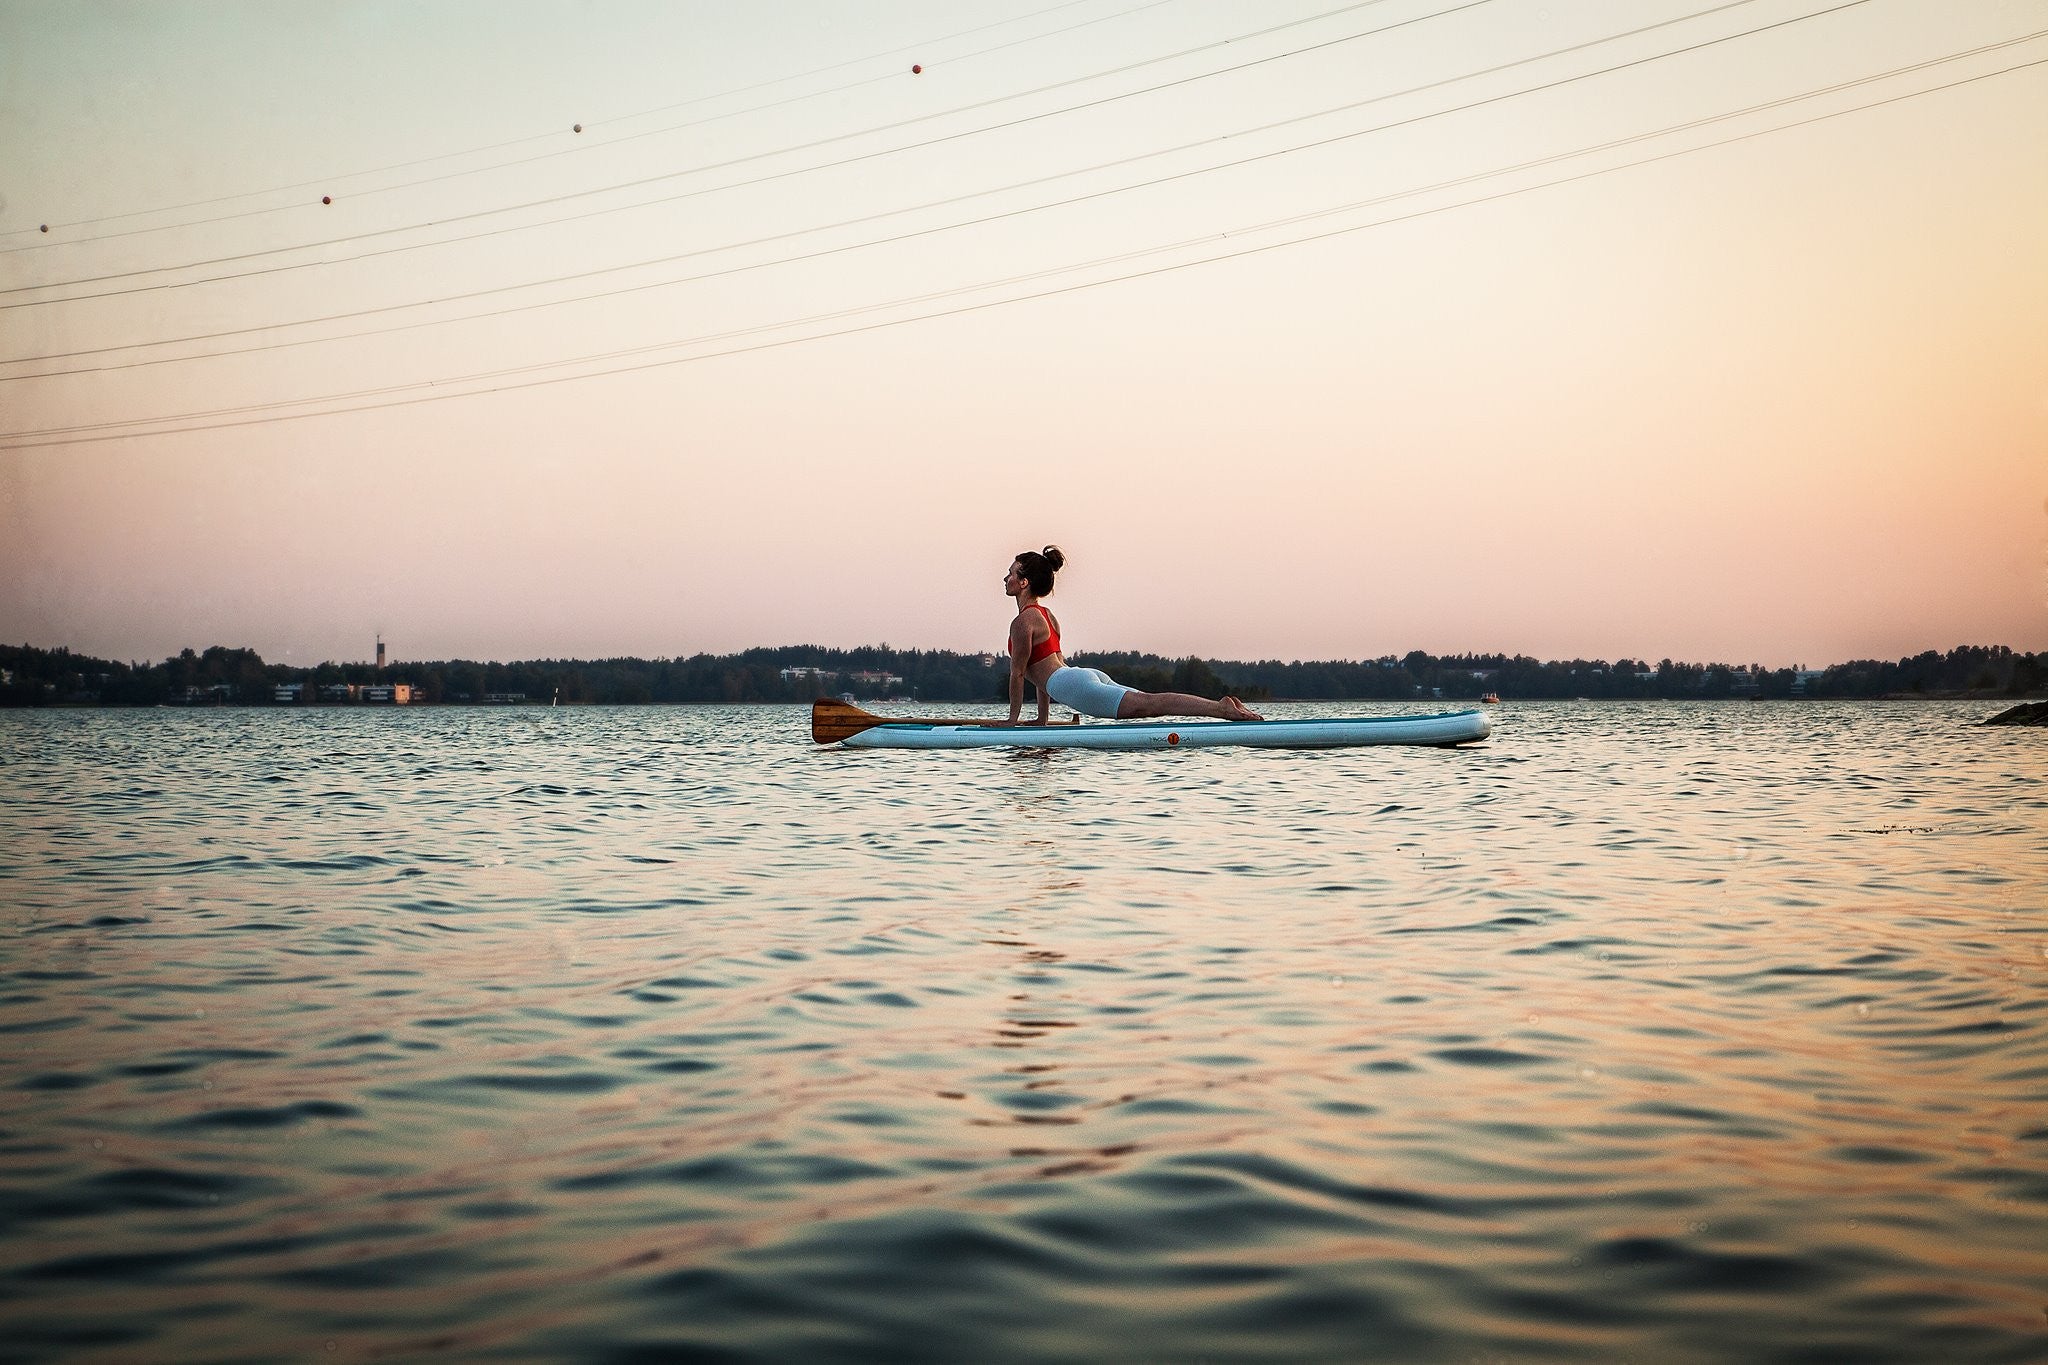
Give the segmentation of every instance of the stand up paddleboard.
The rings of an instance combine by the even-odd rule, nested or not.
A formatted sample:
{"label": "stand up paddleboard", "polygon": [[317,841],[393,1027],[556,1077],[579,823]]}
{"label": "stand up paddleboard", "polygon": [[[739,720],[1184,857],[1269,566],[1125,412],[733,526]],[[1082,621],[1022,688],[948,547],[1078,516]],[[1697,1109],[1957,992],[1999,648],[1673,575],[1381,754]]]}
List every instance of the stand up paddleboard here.
{"label": "stand up paddleboard", "polygon": [[893,718],[874,715],[848,703],[823,699],[813,704],[813,740],[856,748],[948,749],[1008,747],[1122,750],[1222,747],[1331,748],[1377,745],[1450,746],[1485,740],[1492,726],[1483,711],[1471,710],[1435,714],[1249,721],[1140,721],[1036,726],[935,718]]}

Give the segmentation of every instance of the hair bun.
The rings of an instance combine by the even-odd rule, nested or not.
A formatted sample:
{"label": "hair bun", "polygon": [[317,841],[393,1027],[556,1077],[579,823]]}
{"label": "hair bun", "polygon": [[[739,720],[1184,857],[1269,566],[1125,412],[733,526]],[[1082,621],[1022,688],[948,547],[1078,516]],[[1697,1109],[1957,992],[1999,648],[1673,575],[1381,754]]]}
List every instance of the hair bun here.
{"label": "hair bun", "polygon": [[1064,555],[1058,547],[1053,545],[1047,545],[1042,552],[1043,557],[1056,572],[1064,566]]}

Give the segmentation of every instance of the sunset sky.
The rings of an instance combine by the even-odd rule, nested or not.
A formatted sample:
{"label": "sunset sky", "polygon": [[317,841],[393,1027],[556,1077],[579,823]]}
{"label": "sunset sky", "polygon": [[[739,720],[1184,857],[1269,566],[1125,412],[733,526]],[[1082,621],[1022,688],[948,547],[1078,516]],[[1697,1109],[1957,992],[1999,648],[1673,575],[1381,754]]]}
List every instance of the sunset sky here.
{"label": "sunset sky", "polygon": [[138,660],[219,642],[287,663],[367,658],[380,631],[398,658],[672,655],[779,644],[998,649],[1011,611],[999,581],[1012,553],[1057,541],[1071,560],[1054,602],[1070,646],[1234,658],[1358,658],[1418,649],[1815,665],[1973,643],[2048,650],[2048,0],[1376,0],[673,3],[0,0],[0,639]]}

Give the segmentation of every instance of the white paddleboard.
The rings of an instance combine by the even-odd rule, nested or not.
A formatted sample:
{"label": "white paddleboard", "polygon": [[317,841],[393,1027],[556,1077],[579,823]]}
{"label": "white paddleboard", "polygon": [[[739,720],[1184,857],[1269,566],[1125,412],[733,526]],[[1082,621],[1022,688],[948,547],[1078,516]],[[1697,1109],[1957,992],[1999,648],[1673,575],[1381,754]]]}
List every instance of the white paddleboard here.
{"label": "white paddleboard", "polygon": [[840,741],[847,748],[949,749],[1010,747],[1124,750],[1224,747],[1331,748],[1377,745],[1449,746],[1487,739],[1492,729],[1486,714],[1478,709],[1439,714],[1269,720],[1256,722],[1212,721],[1157,721],[1010,727],[908,723],[879,724]]}

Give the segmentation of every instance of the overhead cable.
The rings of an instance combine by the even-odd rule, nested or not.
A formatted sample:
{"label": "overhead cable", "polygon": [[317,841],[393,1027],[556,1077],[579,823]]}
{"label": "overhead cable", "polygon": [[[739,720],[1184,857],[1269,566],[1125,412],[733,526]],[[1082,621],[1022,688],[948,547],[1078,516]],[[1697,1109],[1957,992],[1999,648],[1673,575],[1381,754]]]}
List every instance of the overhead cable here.
{"label": "overhead cable", "polygon": [[[1228,170],[1472,110],[1711,47],[1834,12],[1826,10],[1451,107],[1207,166],[946,224],[698,274],[499,309],[312,338],[271,342],[258,346],[5,376],[0,381],[112,370],[244,354],[496,317],[664,288],[815,259],[992,223]],[[520,290],[573,282],[757,246],[1001,194],[1233,140],[1490,75],[1618,41],[1734,7],[1726,5],[1457,76],[1169,148],[1005,186],[827,224],[630,263],[537,280],[311,318],[11,360],[0,363],[31,363],[163,345],[182,344],[461,302]],[[2016,39],[1958,54],[1965,57],[2026,40]],[[1886,74],[1899,75],[1918,68],[1910,67]]]}
{"label": "overhead cable", "polygon": [[[1314,21],[1301,20],[1120,67],[906,119],[816,139],[803,143],[590,189],[571,192],[394,227],[375,229],[333,238],[173,264],[0,289],[0,296],[72,287],[223,264],[298,251],[312,250],[498,216],[657,184],[689,176],[741,166],[981,110],[1121,74]],[[1222,68],[1076,104],[846,158],[746,182],[750,184],[844,166],[1020,126],[1147,95],[1374,36],[1494,2],[1490,0],[1463,0],[1444,10]],[[226,274],[185,281],[170,281],[119,289],[0,304],[0,309],[40,306],[212,283],[276,269],[302,268],[330,263],[320,260],[248,272]],[[463,239],[441,239],[430,242],[409,244],[405,249],[421,249]],[[1361,0],[1332,14],[1379,4],[1386,0]],[[549,223],[513,225],[499,232],[523,231]],[[1850,0],[1858,5],[1869,0]],[[735,186],[718,186],[719,191]]]}
{"label": "overhead cable", "polygon": [[[1747,141],[1953,89],[2048,64],[2044,57],[1945,83],[1716,140],[1459,201],[1285,239],[1105,277],[1056,286],[1019,295],[962,304],[955,307],[797,336],[756,342],[698,354],[617,366],[581,373],[529,379],[454,392],[414,392],[423,388],[439,390],[450,384],[479,383],[502,376],[600,361],[608,357],[587,357],[467,376],[330,395],[142,419],[133,419],[0,434],[0,449],[25,449],[243,427],[408,406],[463,397],[474,397],[660,368],[884,329],[1065,295],[1260,254],[1502,200]],[[870,313],[1004,285],[1002,281],[971,286],[914,299],[900,300],[748,329],[732,334],[668,343],[636,351],[675,349],[763,331],[798,327],[861,313]],[[1173,244],[1042,272],[1036,278],[1091,269],[1110,263],[1177,250],[1207,242],[1355,210],[1355,204]],[[1463,179],[1467,182],[1514,173],[1526,167],[1589,154],[1621,143],[1609,143]],[[1737,113],[1644,134],[1622,142],[1639,141],[1703,123],[1737,117]],[[279,412],[281,408],[338,403],[345,405],[304,412]],[[356,402],[364,397],[382,401]]]}
{"label": "overhead cable", "polygon": [[[560,138],[559,129],[364,170],[335,174],[308,181],[182,203],[0,233],[0,237],[46,235],[51,225],[60,228],[88,226],[290,192],[339,185],[371,176]],[[789,75],[603,120],[609,126],[737,96],[889,58],[931,49],[961,38],[1026,22],[1094,1],[1070,0],[1046,9],[793,75]],[[299,203],[210,218],[158,225],[89,237],[63,237],[55,241],[32,241],[16,248],[0,248],[0,253],[88,243],[230,221],[307,206]],[[1158,8],[1172,0],[1146,0],[1123,10],[1063,28],[949,57],[948,64],[956,64]],[[895,72],[714,116],[718,118],[735,117],[847,92],[868,85],[899,78]],[[699,120],[614,138],[600,139],[550,155],[566,155],[715,120]],[[481,173],[524,162],[502,162],[431,178],[437,180]],[[385,186],[362,193],[381,193],[400,186]]]}

